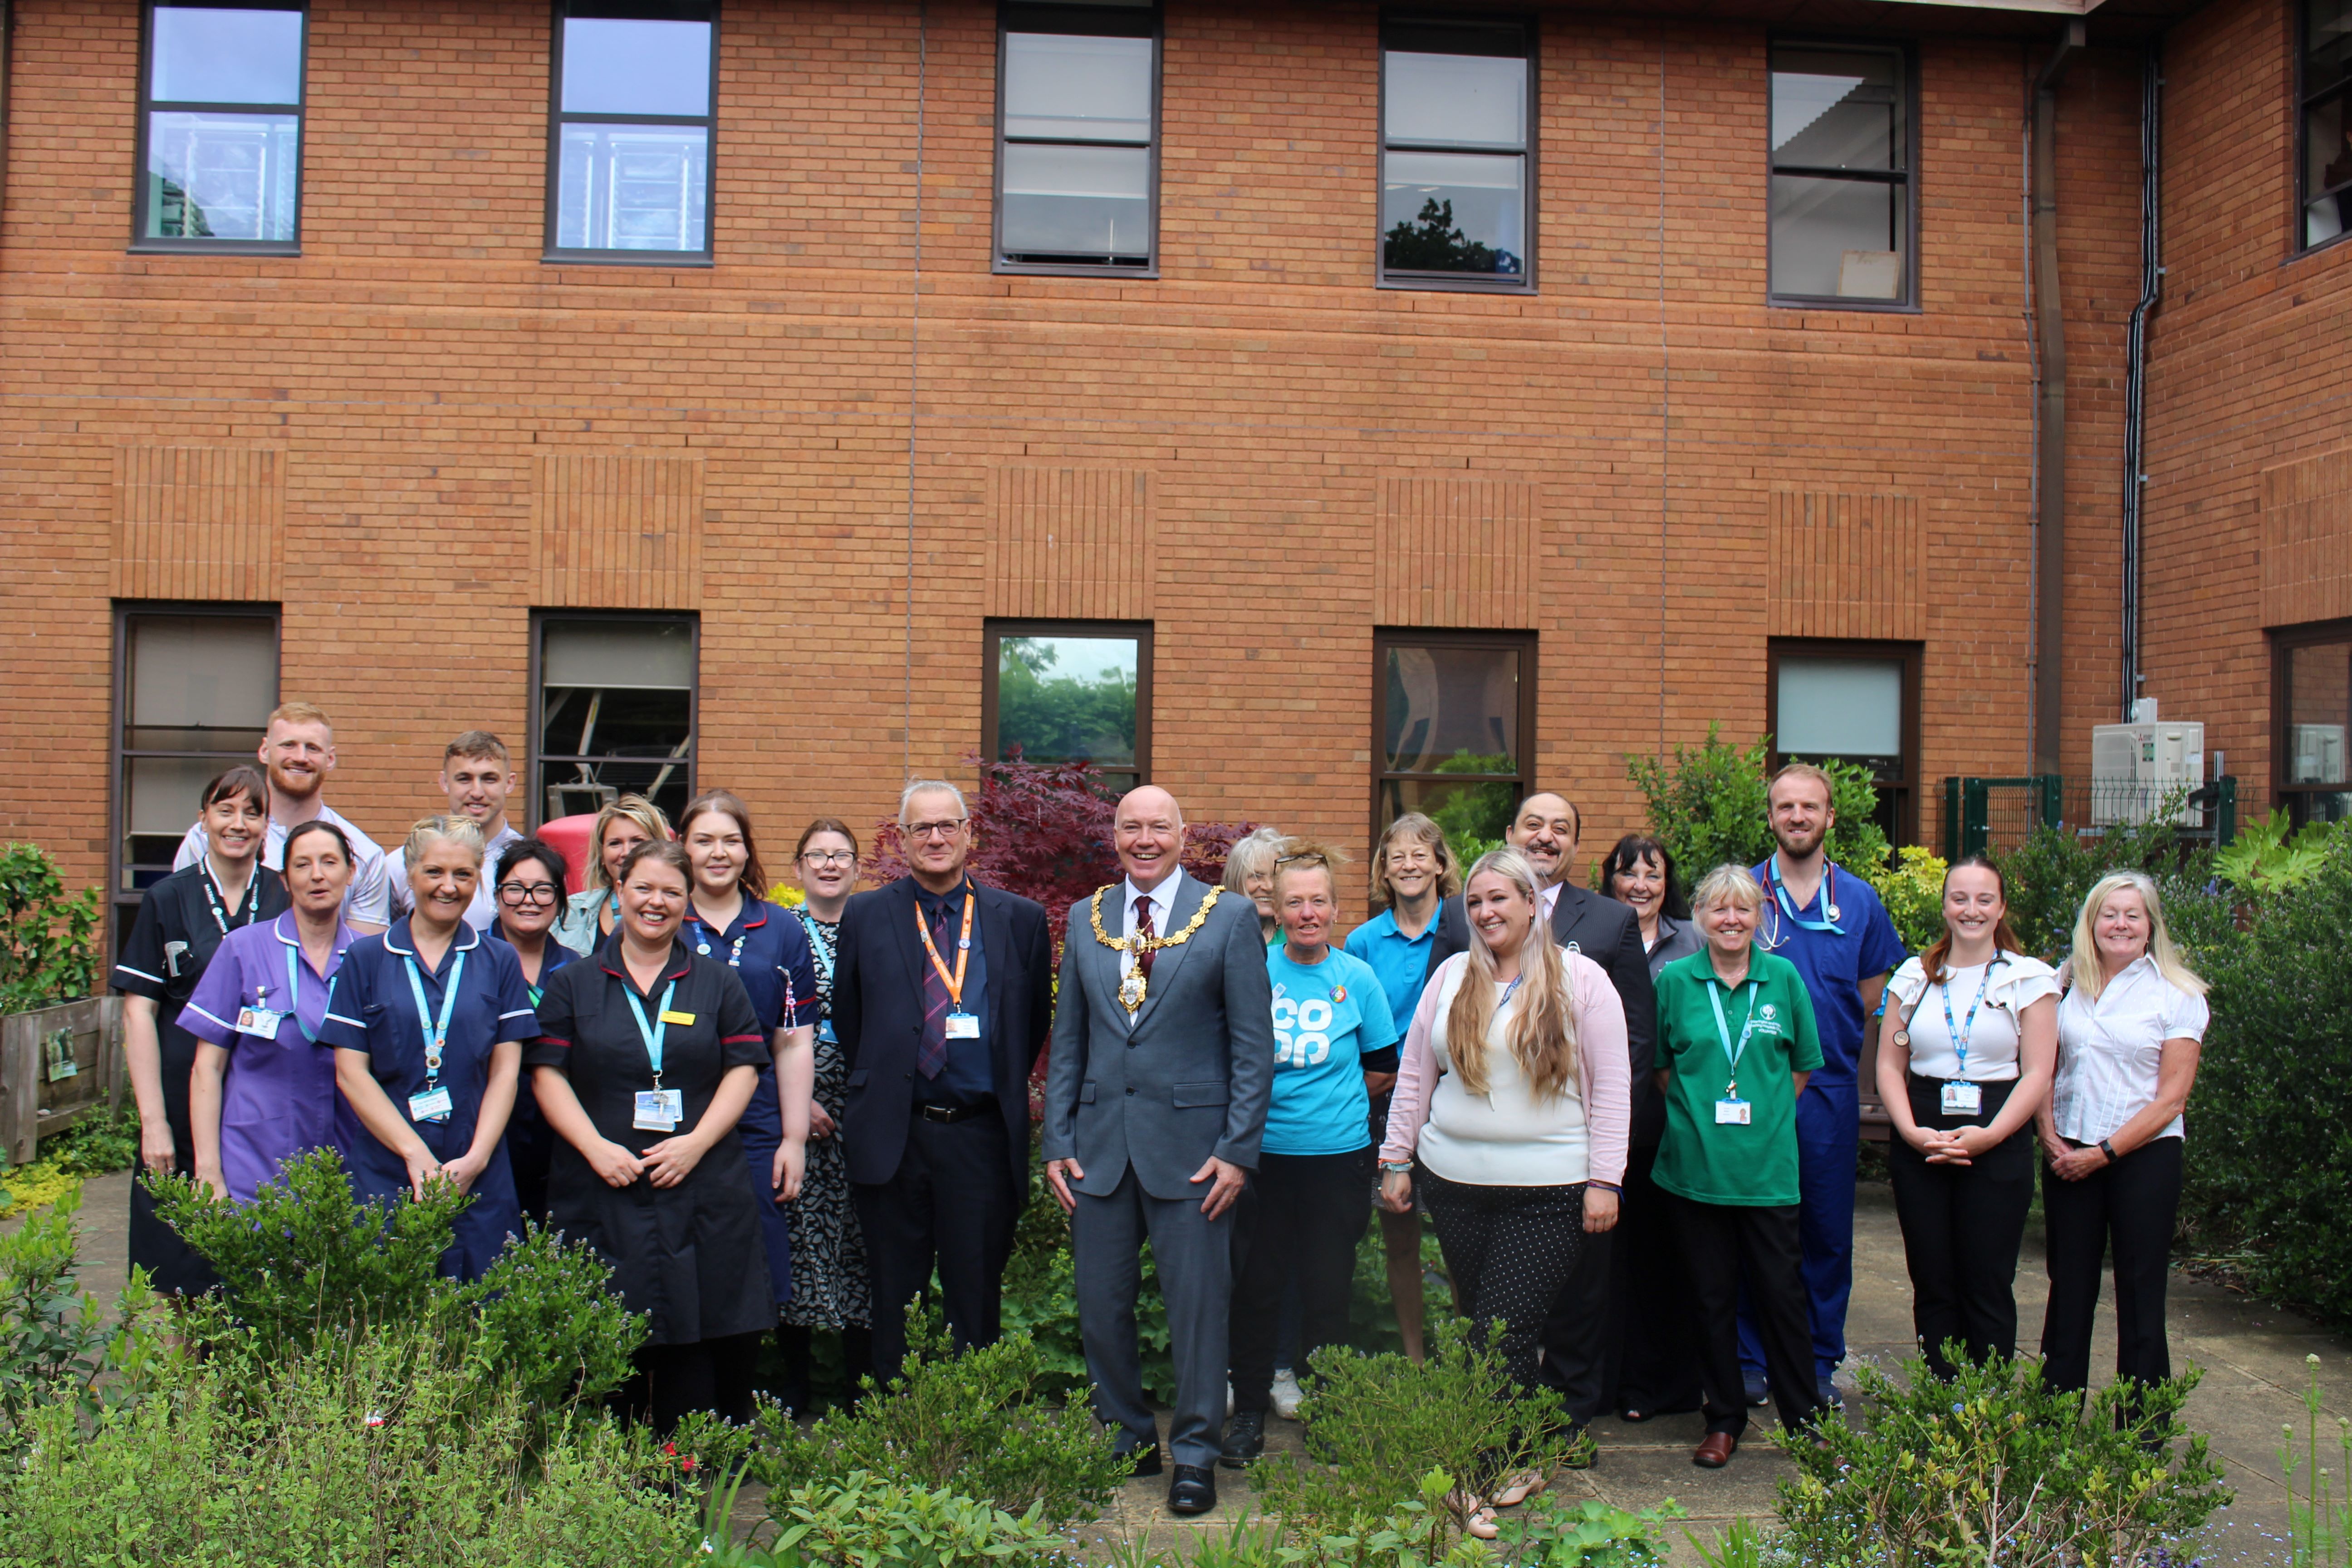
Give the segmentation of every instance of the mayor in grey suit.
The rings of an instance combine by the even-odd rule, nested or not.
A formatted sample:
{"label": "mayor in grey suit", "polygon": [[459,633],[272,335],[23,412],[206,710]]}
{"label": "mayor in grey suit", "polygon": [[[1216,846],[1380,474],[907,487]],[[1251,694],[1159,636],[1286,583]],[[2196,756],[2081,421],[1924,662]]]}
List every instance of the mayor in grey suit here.
{"label": "mayor in grey suit", "polygon": [[[1265,950],[1255,909],[1245,898],[1217,894],[1179,868],[1183,826],[1178,804],[1164,791],[1147,785],[1125,795],[1117,808],[1113,840],[1126,879],[1070,910],[1043,1111],[1042,1145],[1048,1182],[1071,1218],[1077,1302],[1096,1411],[1144,1475],[1159,1471],[1156,1422],[1143,1393],[1135,1318],[1142,1242],[1150,1240],[1168,1311],[1178,1393],[1171,1427],[1171,1510],[1194,1513],[1214,1505],[1213,1474],[1224,1412],[1232,1207],[1256,1161],[1269,1099],[1274,1046]],[[1140,1006],[1129,1007],[1138,966],[1145,969]]]}

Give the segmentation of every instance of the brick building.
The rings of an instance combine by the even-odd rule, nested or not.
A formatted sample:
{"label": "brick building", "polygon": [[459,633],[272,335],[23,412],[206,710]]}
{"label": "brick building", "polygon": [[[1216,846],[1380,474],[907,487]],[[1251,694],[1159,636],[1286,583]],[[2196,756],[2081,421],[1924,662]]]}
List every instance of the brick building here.
{"label": "brick building", "polygon": [[[622,787],[736,787],[782,837],[814,813],[878,816],[903,779],[1019,740],[1169,784],[1196,816],[1265,819],[1353,841],[1401,804],[1477,805],[1538,778],[1585,804],[1590,853],[1637,817],[1623,759],[1724,731],[1874,763],[1900,833],[1933,837],[1945,774],[2087,773],[2090,733],[2137,692],[2197,720],[2257,803],[2292,784],[2273,751],[2344,753],[2346,646],[2277,630],[2352,616],[2340,275],[2332,0],[1932,5],[1865,0],[1597,5],[740,0],[698,4],[0,0],[0,476],[9,690],[0,742],[22,773],[4,826],[129,897],[189,814],[193,787],[280,696],[320,701],[338,721],[337,806],[385,837],[425,808],[446,737],[480,725],[524,751],[534,818]],[[2137,380],[2129,324],[2143,295],[2143,137],[2151,48],[2161,49],[2162,289]],[[2126,445],[2139,440],[2145,505],[2126,517]]]}

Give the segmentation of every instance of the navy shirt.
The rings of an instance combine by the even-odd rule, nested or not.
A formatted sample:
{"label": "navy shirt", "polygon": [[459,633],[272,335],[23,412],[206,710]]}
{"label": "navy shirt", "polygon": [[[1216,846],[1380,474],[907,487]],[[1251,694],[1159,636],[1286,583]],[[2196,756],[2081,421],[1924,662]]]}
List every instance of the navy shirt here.
{"label": "navy shirt", "polygon": [[1889,973],[1909,956],[1875,890],[1866,880],[1830,862],[1811,900],[1800,906],[1781,884],[1773,858],[1750,868],[1766,891],[1756,939],[1758,946],[1794,963],[1811,1000],[1823,1062],[1810,1082],[1823,1088],[1845,1088],[1854,1085],[1865,1022],[1859,989],[1860,982]]}
{"label": "navy shirt", "polygon": [[739,1125],[749,1136],[780,1140],[782,1128],[772,1049],[776,1031],[814,1025],[819,1007],[814,954],[801,924],[772,904],[746,895],[736,916],[723,931],[715,931],[690,910],[677,935],[687,951],[726,964],[739,976],[758,1016],[768,1049],[761,1056],[760,1082]]}
{"label": "navy shirt", "polygon": [[[946,1039],[946,1063],[936,1079],[915,1078],[915,1097],[919,1102],[976,1106],[996,1093],[989,1044],[991,1027],[986,997],[987,971],[982,932],[983,922],[974,907],[970,957],[961,993],[961,1011],[980,1018],[978,1038]],[[917,886],[917,909],[930,929],[939,956],[951,976],[955,973],[966,898],[975,896],[969,879],[946,894],[935,894]],[[932,960],[917,938],[917,948],[920,969],[928,971]]]}

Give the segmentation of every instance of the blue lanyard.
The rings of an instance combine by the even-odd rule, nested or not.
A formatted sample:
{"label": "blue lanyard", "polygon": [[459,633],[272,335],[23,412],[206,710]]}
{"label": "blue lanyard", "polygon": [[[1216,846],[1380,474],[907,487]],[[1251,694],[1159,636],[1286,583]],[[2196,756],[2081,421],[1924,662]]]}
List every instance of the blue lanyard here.
{"label": "blue lanyard", "polygon": [[1965,1025],[1955,1025],[1948,979],[1941,985],[1943,1007],[1948,1034],[1958,1058],[1960,1079],[1967,1079],[1969,1047],[1973,1030],[1974,1020],[1986,996],[1992,967],[2004,960],[1997,953],[1986,963],[1977,993],[1967,1012]]}
{"label": "blue lanyard", "polygon": [[[730,967],[740,969],[740,959],[750,932],[748,928],[734,940],[727,961]],[[709,929],[698,916],[692,921],[702,939],[697,949],[698,953],[707,955],[709,952],[709,942],[713,938]]]}
{"label": "blue lanyard", "polygon": [[437,1077],[460,984],[466,954],[462,950],[456,954],[445,992],[437,1023],[428,1021],[431,1017],[422,981],[422,971],[414,954],[406,955],[405,965],[424,1036],[429,1089]]}
{"label": "blue lanyard", "polygon": [[1774,938],[1765,944],[1768,951],[1777,950],[1786,940],[1780,930],[1780,922],[1783,916],[1801,930],[1843,935],[1843,928],[1837,922],[1837,906],[1834,889],[1835,867],[1833,862],[1824,862],[1824,879],[1820,895],[1826,919],[1818,921],[1804,920],[1792,904],[1778,872],[1777,857],[1768,858],[1765,867],[1767,884],[1774,898]]}
{"label": "blue lanyard", "polygon": [[645,1045],[653,1073],[654,1087],[658,1089],[661,1084],[667,1018],[675,994],[677,981],[671,980],[659,1005],[657,1022],[649,1024],[634,988],[625,983],[624,991]]}
{"label": "blue lanyard", "polygon": [[[285,949],[288,977],[289,1016],[293,1017],[306,1043],[316,1045],[319,1037],[300,1019],[299,1012],[299,984],[297,955],[298,944],[288,944]],[[330,976],[327,981],[328,989],[325,1008],[331,1009],[336,976]],[[421,1016],[424,1007],[420,992],[418,1005]],[[443,1030],[446,1037],[446,1022],[445,1017]]]}
{"label": "blue lanyard", "polygon": [[1754,1026],[1754,1013],[1758,988],[1752,981],[1742,982],[1742,988],[1748,991],[1748,1005],[1741,1030],[1735,1047],[1720,997],[1723,987],[1719,980],[1710,977],[1708,984],[1708,994],[1722,1047],[1729,1065],[1730,1074],[1726,1091],[1727,1097],[1736,1099],[1738,1094],[1736,1079],[1738,1064],[1749,1041]]}

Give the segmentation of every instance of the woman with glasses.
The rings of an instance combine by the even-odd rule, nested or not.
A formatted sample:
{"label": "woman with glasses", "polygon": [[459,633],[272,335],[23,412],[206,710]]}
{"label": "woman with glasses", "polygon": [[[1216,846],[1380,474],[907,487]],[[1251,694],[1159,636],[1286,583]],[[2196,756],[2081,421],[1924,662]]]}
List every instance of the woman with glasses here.
{"label": "woman with glasses", "polygon": [[870,1289],[863,1237],[855,1212],[838,1126],[845,1110],[848,1071],[832,1017],[840,920],[857,880],[858,845],[849,826],[836,818],[818,817],[805,828],[796,847],[795,862],[805,898],[794,915],[809,939],[814,967],[817,1008],[809,1136],[799,1196],[785,1209],[791,1224],[792,1288],[779,1335],[787,1367],[783,1403],[796,1412],[808,1407],[814,1330],[829,1329],[840,1331],[846,1376],[852,1384],[872,1366]]}
{"label": "woman with glasses", "polygon": [[672,836],[666,816],[650,801],[637,795],[623,795],[605,805],[598,813],[590,835],[590,861],[584,871],[583,890],[571,896],[555,928],[556,940],[583,956],[593,953],[614,929],[618,915],[617,872],[625,857],[642,843],[667,841]]}
{"label": "woman with glasses", "polygon": [[[534,1009],[540,1004],[548,978],[579,956],[551,935],[562,903],[569,866],[559,849],[534,837],[511,840],[498,858],[494,892],[496,913],[489,933],[513,947]],[[539,1223],[547,1223],[547,1175],[556,1140],[532,1094],[520,1091],[506,1137],[509,1155],[522,1215]]]}
{"label": "woman with glasses", "polygon": [[1235,842],[1228,852],[1221,884],[1229,891],[1249,899],[1257,910],[1263,935],[1269,946],[1280,939],[1271,892],[1273,862],[1286,836],[1271,826],[1260,826]]}

